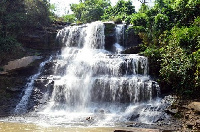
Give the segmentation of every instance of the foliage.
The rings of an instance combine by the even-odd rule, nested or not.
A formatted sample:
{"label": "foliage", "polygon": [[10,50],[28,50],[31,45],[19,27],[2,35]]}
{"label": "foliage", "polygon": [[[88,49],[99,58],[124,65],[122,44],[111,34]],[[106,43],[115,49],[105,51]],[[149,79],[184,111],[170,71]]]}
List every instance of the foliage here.
{"label": "foliage", "polygon": [[45,25],[45,26],[49,25],[50,20],[49,15],[50,17],[50,10],[49,12],[50,6],[50,4],[46,1],[48,0],[25,0],[25,4],[26,18],[27,18],[26,23],[25,23],[27,27],[36,27],[40,28]]}
{"label": "foliage", "polygon": [[73,23],[76,21],[75,15],[73,14],[68,14],[70,15],[66,15],[62,17],[62,18],[64,22]]}
{"label": "foliage", "polygon": [[168,16],[167,16],[163,14],[160,14],[160,13],[156,15],[155,18],[155,29],[158,30],[165,31],[167,28],[169,20]]}
{"label": "foliage", "polygon": [[154,45],[150,45],[152,46],[144,47],[140,46],[143,48],[145,48],[144,52],[142,52],[143,55],[148,56],[149,60],[149,67],[150,69],[149,74],[150,74],[155,77],[159,74],[159,70],[157,69],[160,69],[160,62],[161,58],[160,53],[161,55],[161,50],[157,47]]}
{"label": "foliage", "polygon": [[144,13],[136,13],[138,14],[133,14],[131,18],[130,23],[134,25],[132,26],[141,26],[145,28],[146,28],[147,24],[147,19],[148,19],[146,14]]}
{"label": "foliage", "polygon": [[12,37],[8,37],[4,38],[0,37],[0,48],[1,46],[0,51],[1,53],[4,52],[8,53],[16,51],[14,50],[16,49],[21,46],[20,45],[19,41],[18,43],[16,39]]}
{"label": "foliage", "polygon": [[143,43],[142,46],[144,50],[143,54],[149,57],[150,67],[150,74],[159,77],[159,81],[162,85],[162,87],[171,88],[175,91],[180,95],[188,95],[197,93],[200,89],[200,53],[200,0],[156,0],[155,6],[151,8],[142,7],[137,14],[131,15],[129,19],[131,24],[142,40]]}
{"label": "foliage", "polygon": [[139,13],[146,13],[149,9],[149,7],[145,4],[143,3],[140,8],[139,11]]}
{"label": "foliage", "polygon": [[21,54],[22,48],[18,41],[17,41],[19,37],[23,34],[27,34],[31,31],[32,32],[34,32],[34,30],[41,29],[45,26],[47,26],[50,22],[50,15],[52,15],[50,11],[50,5],[48,1],[46,0],[1,0],[0,3],[0,50],[1,54],[0,59],[0,63],[7,59],[8,58],[14,57]]}
{"label": "foliage", "polygon": [[80,3],[78,4],[71,4],[70,7],[72,11],[73,11],[75,16],[77,20],[78,21],[85,22],[85,23],[94,21],[101,20],[101,16],[104,14],[104,10],[110,6],[110,0],[83,0],[85,1],[80,1]]}
{"label": "foliage", "polygon": [[175,44],[172,42],[170,42],[169,45],[165,46],[162,50],[161,55],[161,66],[160,75],[163,80],[166,84],[167,85],[171,86],[174,89],[179,89],[177,90],[181,93],[185,92],[182,90],[192,87],[192,81],[193,75],[191,74],[193,68],[192,59],[191,55],[187,55],[187,54],[180,46]]}
{"label": "foliage", "polygon": [[174,4],[173,5],[174,11],[175,9],[178,13],[178,24],[182,26],[188,26],[192,23],[195,18],[195,17],[200,16],[200,11],[199,13],[200,7],[200,0],[175,0]]}
{"label": "foliage", "polygon": [[113,6],[109,6],[105,11],[105,13],[100,17],[104,20],[115,20],[112,18],[117,18],[119,19],[120,17],[121,21],[122,21],[126,19],[126,18],[134,13],[135,13],[135,7],[131,4],[133,3],[129,0],[127,1],[123,0],[119,0],[116,5],[112,7]]}
{"label": "foliage", "polygon": [[23,27],[23,21],[25,18],[25,13],[24,4],[22,4],[23,0],[18,0],[14,1],[10,0],[4,0],[0,1],[0,26],[1,24],[0,29],[1,30],[0,35],[2,35],[4,37],[8,36],[6,35],[10,35],[14,36],[15,34],[15,32],[21,32]]}
{"label": "foliage", "polygon": [[2,0],[0,3],[0,28],[1,30],[0,35],[2,35],[4,37],[8,36],[12,36],[16,37],[21,33],[23,33],[30,30],[32,28],[40,28],[45,25],[48,25],[50,21],[49,17],[50,15],[49,6],[50,6],[48,2],[45,0],[14,0],[16,1],[10,0]]}

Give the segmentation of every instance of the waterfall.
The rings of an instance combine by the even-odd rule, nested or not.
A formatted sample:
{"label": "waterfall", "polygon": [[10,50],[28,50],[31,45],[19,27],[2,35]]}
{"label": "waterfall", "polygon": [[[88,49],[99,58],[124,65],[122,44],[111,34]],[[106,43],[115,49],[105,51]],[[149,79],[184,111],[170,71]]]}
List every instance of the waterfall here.
{"label": "waterfall", "polygon": [[125,41],[124,43],[125,37],[125,25],[123,24],[119,24],[115,26],[115,33],[116,43],[112,46],[114,46],[114,51],[119,54],[120,52],[124,50],[123,46],[120,45],[124,45]]}
{"label": "waterfall", "polygon": [[[105,37],[104,32],[104,24],[101,22],[92,22],[94,23],[78,26],[68,26],[58,32],[57,39],[66,46],[62,51],[61,56],[57,61],[55,72],[55,74],[61,78],[61,79],[54,81],[54,87],[51,99],[49,104],[48,109],[55,110],[65,110],[69,111],[71,110],[75,111],[86,110],[93,103],[128,103],[137,103],[137,102],[150,100],[157,95],[159,87],[156,82],[151,80],[148,75],[148,60],[146,57],[135,54],[128,55],[120,54],[112,54],[104,49],[104,41]],[[121,33],[123,29],[123,25],[120,25],[118,31],[117,36]],[[118,37],[116,42],[121,41]]]}
{"label": "waterfall", "polygon": [[123,24],[118,24],[117,26],[116,24],[115,31],[116,32],[115,35],[116,39],[116,43],[123,45],[124,45],[125,33],[125,25]]}
{"label": "waterfall", "polygon": [[34,83],[35,79],[37,79],[41,73],[42,69],[45,65],[45,64],[51,60],[52,58],[51,56],[49,59],[45,61],[40,64],[39,69],[37,73],[30,77],[29,77],[28,81],[29,80],[25,87],[26,87],[25,91],[24,92],[24,96],[23,94],[22,98],[15,108],[14,113],[17,114],[22,114],[27,112],[27,105],[30,97],[32,93]]}
{"label": "waterfall", "polygon": [[[24,95],[19,103],[16,107],[15,112],[18,113],[26,109],[27,104],[33,89],[37,89],[37,94],[34,95],[35,98],[39,92],[40,94],[37,100],[39,105],[40,106],[34,106],[37,116],[42,117],[41,120],[44,120],[50,124],[59,124],[74,125],[78,124],[103,126],[108,125],[114,126],[115,122],[127,121],[131,120],[144,121],[150,123],[155,119],[151,117],[159,114],[145,108],[145,102],[149,102],[148,107],[157,107],[161,105],[154,105],[157,101],[153,101],[159,94],[159,86],[156,82],[152,80],[148,74],[148,58],[135,54],[120,54],[120,52],[114,53],[106,50],[105,47],[104,23],[100,22],[94,22],[89,24],[74,26],[68,26],[59,31],[56,37],[57,41],[64,45],[59,55],[54,56],[52,60],[41,64],[38,73],[31,77]],[[41,73],[42,71],[42,67],[49,63],[53,66],[48,69],[52,72]],[[120,25],[118,34],[124,29]],[[116,39],[116,43],[120,46],[120,39]],[[137,113],[137,117],[133,118],[134,113]],[[34,82],[41,83],[38,85],[34,85]],[[140,107],[142,111],[139,111]]]}

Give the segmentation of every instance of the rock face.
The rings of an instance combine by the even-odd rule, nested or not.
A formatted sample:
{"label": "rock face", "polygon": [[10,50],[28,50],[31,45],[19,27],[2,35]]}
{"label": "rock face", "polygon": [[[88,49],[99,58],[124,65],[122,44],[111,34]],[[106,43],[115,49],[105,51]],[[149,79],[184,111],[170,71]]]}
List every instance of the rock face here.
{"label": "rock face", "polygon": [[8,62],[8,64],[4,66],[3,67],[4,71],[8,71],[21,68],[24,67],[26,67],[37,59],[41,59],[40,56],[25,56],[27,57],[23,57],[23,58]]}
{"label": "rock face", "polygon": [[193,102],[189,104],[188,107],[188,108],[193,110],[198,113],[200,113],[200,102]]}
{"label": "rock face", "polygon": [[[126,29],[127,29],[125,33],[125,47],[128,48],[132,47],[136,47],[142,42],[138,35],[136,35],[134,30],[135,29],[131,28],[131,26],[127,25]],[[137,53],[132,53],[135,54]]]}
{"label": "rock face", "polygon": [[[24,46],[32,49],[43,50],[56,50],[61,48],[63,46],[56,42],[56,37],[58,30],[64,28],[64,26],[66,26],[69,24],[59,23],[54,23],[56,24],[52,24],[52,26],[41,29],[37,29],[34,31],[32,31],[28,34],[22,34],[18,39]],[[122,38],[124,39],[122,44],[125,48],[129,48],[133,46],[139,46],[137,45],[141,43],[141,41],[138,35],[135,34],[133,29],[128,25],[124,25],[124,29],[122,33],[124,37]],[[113,47],[112,47],[116,42],[116,24],[113,22],[104,22],[105,28],[105,49],[111,51]],[[135,52],[133,53],[137,53],[139,52]]]}
{"label": "rock face", "polygon": [[112,46],[115,42],[115,24],[112,22],[106,22],[104,23],[105,27],[105,32],[104,30],[105,34],[105,49],[110,50],[111,52]]}
{"label": "rock face", "polygon": [[121,52],[124,54],[138,54],[141,50],[142,49],[138,46],[133,46],[129,48],[128,48]]}
{"label": "rock face", "polygon": [[7,116],[12,113],[12,111],[15,107],[18,102],[19,104],[19,102],[21,98],[21,94],[27,82],[28,78],[29,77],[35,73],[38,69],[38,67],[41,61],[44,61],[44,59],[38,59],[40,60],[36,60],[30,64],[25,67],[15,67],[18,69],[11,69],[6,72],[6,74],[0,74],[0,117],[5,116]]}
{"label": "rock face", "polygon": [[[135,54],[139,53],[140,48],[138,46],[141,42],[141,40],[138,35],[136,35],[134,31],[131,27],[130,25],[122,24],[116,24],[113,22],[104,22],[105,28],[105,49],[106,49],[112,52],[113,44],[118,43],[126,49],[123,53],[128,54]],[[120,28],[118,27],[122,28],[120,30],[122,31],[117,31],[117,27]],[[117,42],[116,33],[118,36],[119,42]]]}
{"label": "rock face", "polygon": [[42,28],[43,29],[37,29],[33,31],[29,31],[31,32],[28,34],[22,34],[19,38],[18,36],[18,40],[22,43],[24,47],[26,47],[39,50],[56,50],[61,48],[61,45],[60,45],[55,41],[58,30],[63,28],[63,27],[68,24],[62,23],[53,23],[51,26]]}

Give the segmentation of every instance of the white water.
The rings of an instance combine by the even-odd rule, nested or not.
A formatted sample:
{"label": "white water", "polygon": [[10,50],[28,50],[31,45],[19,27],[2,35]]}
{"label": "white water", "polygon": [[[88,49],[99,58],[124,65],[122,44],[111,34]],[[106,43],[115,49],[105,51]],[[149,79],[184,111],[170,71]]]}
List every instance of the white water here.
{"label": "white water", "polygon": [[[76,122],[80,122],[90,116],[95,118],[95,124],[102,125],[121,119],[122,114],[130,104],[133,104],[144,101],[150,101],[159,94],[159,87],[156,82],[151,80],[148,75],[148,60],[146,57],[135,54],[128,55],[122,54],[112,54],[104,49],[104,24],[101,22],[95,22],[90,24],[79,26],[71,26],[61,29],[56,38],[66,46],[62,50],[61,54],[56,61],[56,65],[54,71],[55,76],[59,77],[60,79],[54,81],[54,88],[50,100],[40,113],[46,115],[62,116],[67,115],[68,119],[60,119],[67,124]],[[99,118],[103,115],[103,119]]]}
{"label": "white water", "polygon": [[123,52],[124,48],[122,45],[124,45],[124,41],[125,37],[124,39],[125,35],[124,36],[125,32],[125,25],[123,24],[118,24],[120,25],[116,25],[115,28],[115,33],[116,43],[113,45],[115,53],[120,54],[122,50]]}
{"label": "white water", "polygon": [[37,79],[41,73],[41,71],[45,64],[51,60],[52,58],[50,57],[49,59],[45,61],[40,64],[39,69],[37,73],[30,77],[29,76],[28,82],[25,87],[26,87],[25,91],[24,92],[24,96],[23,94],[22,98],[15,108],[14,113],[18,114],[22,114],[27,112],[27,105],[30,97],[32,93],[34,83],[35,79]]}
{"label": "white water", "polygon": [[[44,78],[53,80],[53,88],[51,93],[45,92],[41,102],[48,100],[45,104],[38,108],[36,112],[37,116],[25,118],[26,122],[28,121],[41,124],[73,126],[115,126],[118,124],[131,120],[135,120],[146,123],[151,123],[155,121],[154,118],[160,114],[155,109],[161,106],[158,102],[160,102],[160,99],[154,100],[159,94],[159,85],[148,76],[148,58],[134,54],[127,55],[123,54],[114,54],[104,49],[104,24],[101,22],[94,22],[94,23],[78,26],[68,26],[58,32],[57,40],[65,46],[62,50],[61,55],[58,56],[53,60],[54,64],[53,70],[54,74]],[[16,107],[16,113],[26,111],[26,106],[32,91],[34,81],[41,73],[41,69],[39,72],[33,76],[30,83],[28,83],[25,93],[20,102]],[[134,113],[138,113],[139,117],[133,118]],[[155,107],[154,112],[152,109],[148,109],[148,106]],[[15,120],[22,120],[20,118]],[[119,43],[118,45],[122,47]],[[49,83],[44,85],[49,85]],[[38,122],[39,117],[40,121]]]}
{"label": "white water", "polygon": [[116,32],[115,30],[116,34],[116,43],[123,45],[124,44],[125,34],[125,25],[123,24],[119,24],[118,26],[117,24],[115,28]]}

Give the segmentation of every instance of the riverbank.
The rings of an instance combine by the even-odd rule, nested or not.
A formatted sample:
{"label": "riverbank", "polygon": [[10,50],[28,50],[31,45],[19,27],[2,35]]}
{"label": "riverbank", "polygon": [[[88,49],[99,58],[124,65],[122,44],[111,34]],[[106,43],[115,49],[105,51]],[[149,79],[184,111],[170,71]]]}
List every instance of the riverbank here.
{"label": "riverbank", "polygon": [[185,99],[178,99],[168,108],[166,112],[172,115],[176,120],[180,121],[181,125],[181,130],[184,131],[200,131],[200,101],[197,99],[189,99],[191,100]]}

